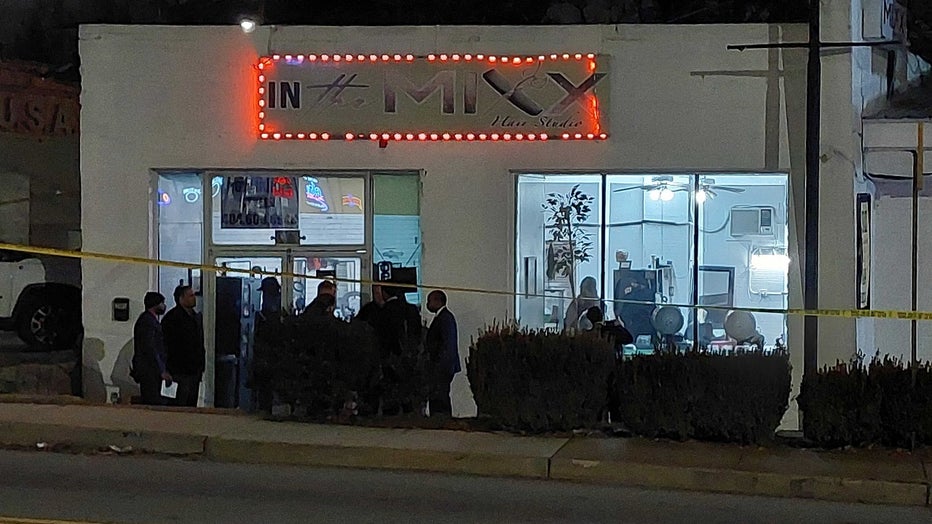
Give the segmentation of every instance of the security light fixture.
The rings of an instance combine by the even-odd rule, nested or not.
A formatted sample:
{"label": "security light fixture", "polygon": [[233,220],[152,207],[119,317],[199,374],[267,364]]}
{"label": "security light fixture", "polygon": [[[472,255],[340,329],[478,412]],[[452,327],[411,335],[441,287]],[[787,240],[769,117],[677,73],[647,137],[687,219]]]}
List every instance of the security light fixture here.
{"label": "security light fixture", "polygon": [[258,24],[255,19],[248,17],[243,17],[240,21],[240,26],[243,32],[248,34],[254,32]]}

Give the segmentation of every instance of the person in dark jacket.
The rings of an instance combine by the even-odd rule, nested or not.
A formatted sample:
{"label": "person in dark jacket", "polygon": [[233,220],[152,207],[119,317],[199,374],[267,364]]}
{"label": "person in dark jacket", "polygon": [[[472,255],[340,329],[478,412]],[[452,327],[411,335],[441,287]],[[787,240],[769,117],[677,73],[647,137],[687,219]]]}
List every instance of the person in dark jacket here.
{"label": "person in dark jacket", "polygon": [[196,299],[193,289],[186,285],[179,285],[174,292],[175,305],[163,318],[161,324],[164,337],[167,359],[166,366],[174,381],[178,383],[176,398],[168,402],[173,405],[195,407],[197,403],[200,383],[205,367],[205,352],[202,322],[199,314],[195,311]]}
{"label": "person in dark jacket", "polygon": [[385,297],[385,302],[375,317],[374,326],[380,345],[382,355],[386,357],[390,354],[401,355],[406,347],[420,341],[422,327],[420,313],[417,307],[407,301],[405,297],[405,289],[397,286],[384,286],[382,290]]}
{"label": "person in dark jacket", "polygon": [[307,306],[303,313],[307,315],[316,317],[333,316],[336,303],[336,286],[334,282],[327,280],[323,280],[318,286],[317,291],[317,295],[313,301]]}
{"label": "person in dark jacket", "polygon": [[609,336],[617,348],[634,342],[632,334],[618,321],[608,322],[604,321],[604,315],[600,307],[594,306],[585,311],[585,317],[590,325],[592,331],[598,330],[603,335]]}
{"label": "person in dark jacket", "polygon": [[132,362],[131,375],[139,385],[143,404],[152,405],[164,405],[164,399],[161,395],[161,382],[164,380],[170,384],[173,378],[166,368],[166,359],[162,329],[158,317],[165,313],[165,305],[164,296],[156,292],[147,292],[144,298],[145,311],[140,314],[134,326],[134,352]]}
{"label": "person in dark jacket", "polygon": [[428,330],[426,340],[426,346],[431,365],[430,380],[430,413],[453,415],[450,394],[450,387],[455,374],[461,371],[460,358],[458,348],[458,340],[457,325],[455,317],[447,308],[447,296],[443,291],[434,290],[427,296],[427,310],[435,314]]}
{"label": "person in dark jacket", "polygon": [[382,289],[385,297],[385,303],[375,314],[370,322],[374,329],[380,352],[380,361],[383,378],[382,383],[383,403],[381,407],[384,413],[413,412],[416,407],[414,398],[406,393],[398,393],[413,384],[423,385],[424,381],[412,380],[410,373],[416,372],[414,365],[421,347],[422,326],[420,312],[416,306],[407,302],[404,287],[389,285],[384,285]]}
{"label": "person in dark jacket", "polygon": [[372,285],[372,300],[361,307],[359,311],[354,318],[358,320],[367,322],[371,325],[374,325],[375,319],[384,305],[385,301],[381,285]]}

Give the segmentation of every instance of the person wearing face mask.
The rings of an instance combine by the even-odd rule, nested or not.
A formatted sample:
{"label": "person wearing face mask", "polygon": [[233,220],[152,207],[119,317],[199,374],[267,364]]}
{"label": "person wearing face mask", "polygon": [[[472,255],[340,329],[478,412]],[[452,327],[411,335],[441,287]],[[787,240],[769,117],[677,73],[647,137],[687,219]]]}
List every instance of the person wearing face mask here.
{"label": "person wearing face mask", "polygon": [[196,407],[197,403],[200,383],[205,367],[205,353],[203,331],[200,315],[195,311],[196,299],[194,291],[191,286],[179,285],[174,292],[175,307],[168,311],[164,316],[161,323],[164,337],[167,358],[166,365],[168,371],[178,384],[177,396],[170,404],[180,406]]}
{"label": "person wearing face mask", "polygon": [[166,358],[163,334],[158,317],[165,313],[166,309],[164,296],[156,292],[147,292],[144,298],[145,311],[140,314],[134,326],[134,352],[132,361],[131,376],[139,384],[143,404],[152,405],[164,405],[164,399],[161,395],[161,383],[164,379],[170,385],[172,378],[166,367]]}

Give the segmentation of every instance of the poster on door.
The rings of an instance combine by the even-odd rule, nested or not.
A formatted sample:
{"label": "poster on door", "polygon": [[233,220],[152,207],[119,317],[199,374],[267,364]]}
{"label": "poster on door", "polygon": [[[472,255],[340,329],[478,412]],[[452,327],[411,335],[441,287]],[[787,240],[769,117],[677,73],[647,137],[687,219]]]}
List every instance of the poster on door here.
{"label": "poster on door", "polygon": [[221,186],[221,229],[299,229],[299,205],[297,177],[279,176],[225,176]]}

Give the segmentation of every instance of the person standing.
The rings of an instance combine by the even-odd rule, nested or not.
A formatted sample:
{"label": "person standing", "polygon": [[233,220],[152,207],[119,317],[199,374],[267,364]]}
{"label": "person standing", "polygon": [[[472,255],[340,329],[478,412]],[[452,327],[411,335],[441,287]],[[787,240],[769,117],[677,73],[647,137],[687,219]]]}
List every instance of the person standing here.
{"label": "person standing", "polygon": [[329,280],[324,280],[317,286],[317,295],[306,308],[303,313],[309,316],[318,317],[333,316],[333,312],[336,304],[336,284]]}
{"label": "person standing", "polygon": [[171,405],[195,407],[197,403],[200,383],[205,367],[205,352],[202,323],[199,314],[195,311],[196,299],[194,291],[189,285],[178,285],[174,292],[175,307],[166,313],[161,323],[167,357],[166,368],[178,385],[176,398],[169,402]]}
{"label": "person standing", "polygon": [[172,377],[166,367],[166,358],[162,328],[159,322],[158,317],[165,313],[166,306],[164,296],[156,292],[147,292],[144,298],[145,311],[140,314],[134,326],[134,352],[132,362],[131,376],[139,384],[143,404],[150,405],[164,405],[164,400],[161,394],[161,384],[163,380],[171,385]]}
{"label": "person standing", "polygon": [[458,344],[457,323],[454,315],[447,308],[447,296],[443,291],[434,290],[427,296],[427,309],[435,315],[428,329],[426,340],[426,344],[431,367],[430,374],[430,413],[453,415],[450,394],[450,387],[455,374],[461,371]]}
{"label": "person standing", "polygon": [[579,295],[572,300],[567,308],[564,320],[564,327],[568,329],[578,329],[580,320],[588,309],[592,307],[601,307],[602,303],[600,298],[596,279],[591,276],[587,276],[581,281]]}
{"label": "person standing", "polygon": [[375,318],[379,313],[385,302],[385,299],[380,285],[372,285],[372,300],[361,307],[359,311],[354,318],[358,320],[367,322],[371,325],[374,325],[376,321]]}

